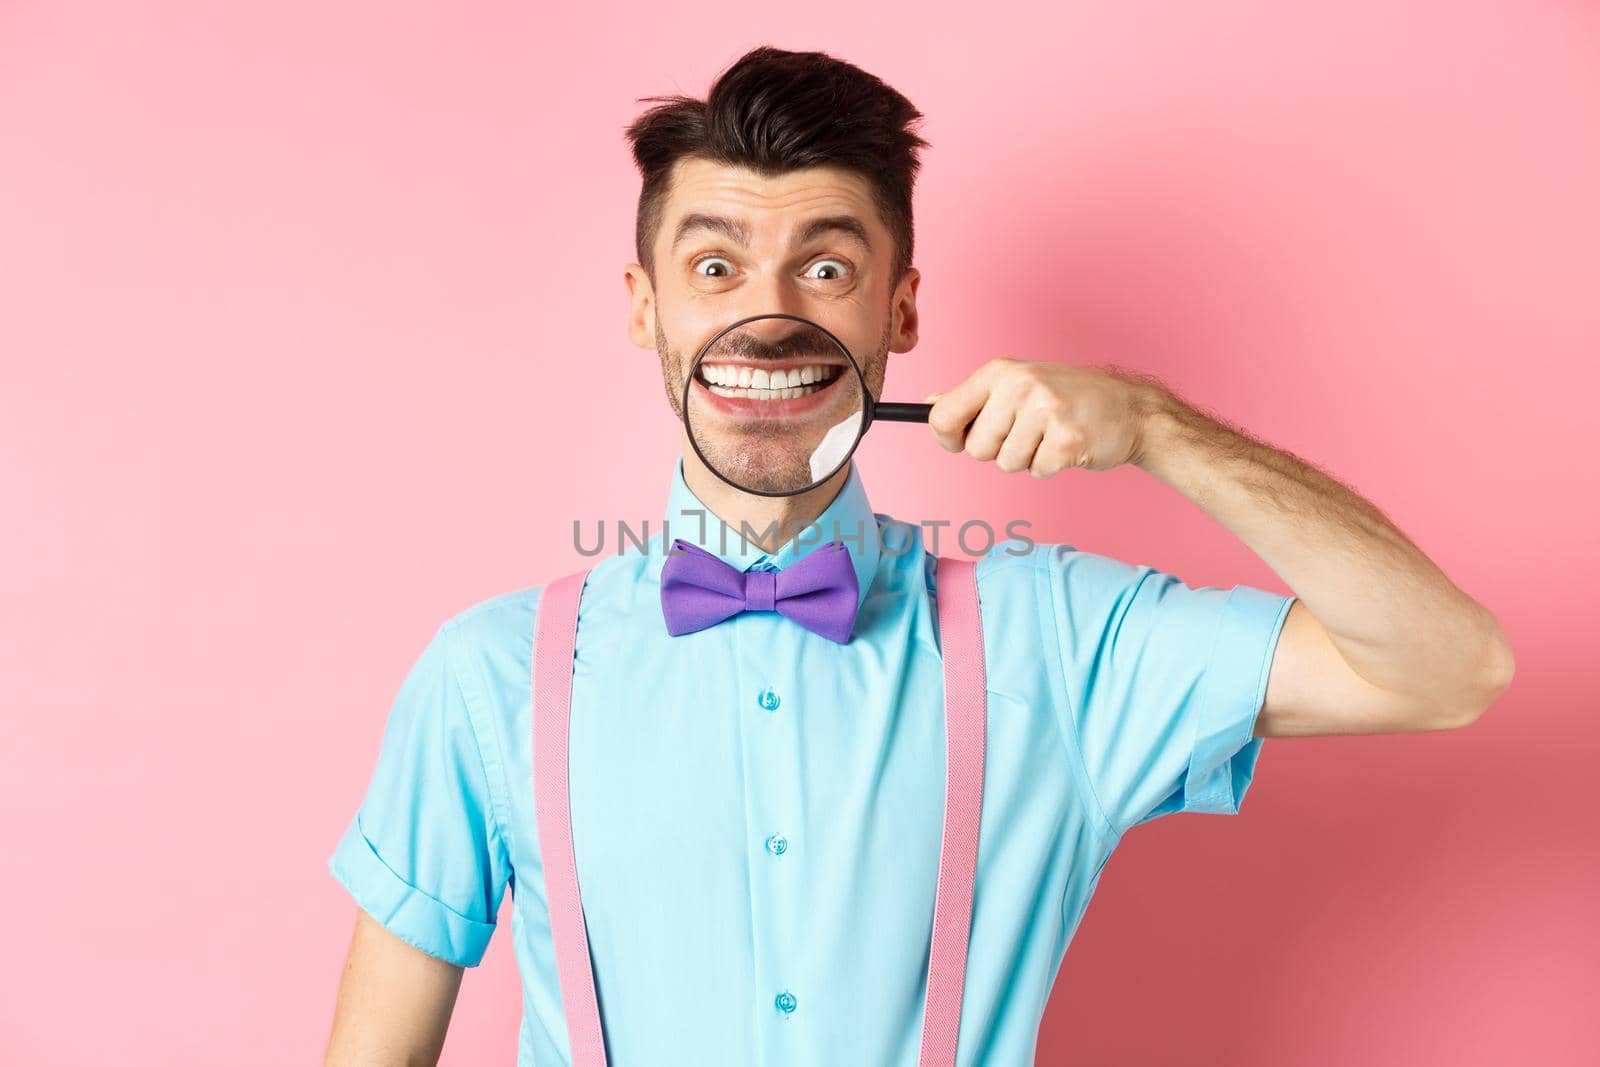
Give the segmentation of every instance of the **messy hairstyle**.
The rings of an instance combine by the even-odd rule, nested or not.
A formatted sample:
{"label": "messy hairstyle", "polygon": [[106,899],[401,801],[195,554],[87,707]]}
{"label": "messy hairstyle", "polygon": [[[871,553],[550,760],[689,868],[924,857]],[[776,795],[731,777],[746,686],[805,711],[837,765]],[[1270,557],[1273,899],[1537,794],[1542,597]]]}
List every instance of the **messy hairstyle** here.
{"label": "messy hairstyle", "polygon": [[868,181],[876,208],[894,243],[891,290],[911,266],[913,249],[912,189],[919,164],[917,152],[928,143],[912,129],[923,117],[902,94],[860,68],[820,52],[793,52],[762,46],[748,52],[720,75],[703,101],[680,95],[641,98],[657,105],[638,117],[626,130],[642,180],[636,216],[637,260],[654,280],[653,250],[676,161],[699,157],[718,164],[747,167],[765,177],[815,166],[832,166],[857,173]]}

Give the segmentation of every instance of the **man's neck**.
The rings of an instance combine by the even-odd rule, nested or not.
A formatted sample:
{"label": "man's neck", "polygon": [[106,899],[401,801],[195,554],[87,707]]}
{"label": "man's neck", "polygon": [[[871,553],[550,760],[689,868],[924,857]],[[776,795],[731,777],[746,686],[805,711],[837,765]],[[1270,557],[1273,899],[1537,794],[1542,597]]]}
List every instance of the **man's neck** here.
{"label": "man's neck", "polygon": [[792,496],[772,497],[740,491],[711,472],[692,449],[686,449],[682,460],[684,483],[712,514],[769,555],[774,554],[820,516],[838,495],[848,479],[851,468],[849,463],[825,482],[801,494]]}

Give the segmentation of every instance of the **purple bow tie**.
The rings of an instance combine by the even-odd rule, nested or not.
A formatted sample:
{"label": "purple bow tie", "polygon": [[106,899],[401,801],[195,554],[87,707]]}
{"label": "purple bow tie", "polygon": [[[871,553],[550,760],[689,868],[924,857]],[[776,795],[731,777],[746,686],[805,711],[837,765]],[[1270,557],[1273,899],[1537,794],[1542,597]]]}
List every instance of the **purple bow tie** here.
{"label": "purple bow tie", "polygon": [[853,564],[842,540],[822,544],[803,558],[778,571],[740,571],[699,546],[676,538],[661,571],[661,603],[669,635],[676,636],[701,630],[745,611],[776,611],[808,629],[841,644],[848,643],[858,607],[858,583]]}

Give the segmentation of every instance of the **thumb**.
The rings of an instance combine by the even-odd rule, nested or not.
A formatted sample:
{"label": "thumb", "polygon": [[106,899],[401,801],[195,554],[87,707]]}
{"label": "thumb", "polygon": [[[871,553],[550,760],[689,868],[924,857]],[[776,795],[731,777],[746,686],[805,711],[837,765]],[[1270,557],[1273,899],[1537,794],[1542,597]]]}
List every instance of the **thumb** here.
{"label": "thumb", "polygon": [[931,404],[935,402],[944,395],[941,391],[928,394],[922,402]]}

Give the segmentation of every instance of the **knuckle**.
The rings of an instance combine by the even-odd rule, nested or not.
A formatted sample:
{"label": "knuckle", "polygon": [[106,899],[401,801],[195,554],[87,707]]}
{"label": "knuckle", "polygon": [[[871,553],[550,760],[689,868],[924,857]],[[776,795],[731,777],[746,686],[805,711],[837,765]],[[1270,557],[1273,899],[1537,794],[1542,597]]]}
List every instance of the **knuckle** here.
{"label": "knuckle", "polygon": [[1047,389],[1035,389],[1026,397],[1025,408],[1030,414],[1052,422],[1061,421],[1065,416],[1066,404]]}
{"label": "knuckle", "polygon": [[1074,450],[1059,444],[1055,444],[1044,453],[1041,465],[1049,474],[1057,473],[1073,464]]}

